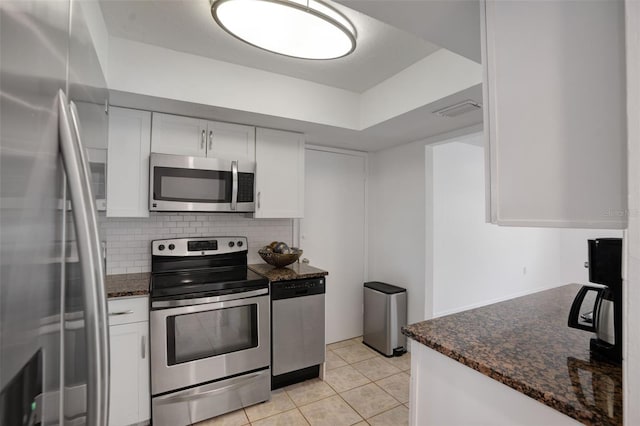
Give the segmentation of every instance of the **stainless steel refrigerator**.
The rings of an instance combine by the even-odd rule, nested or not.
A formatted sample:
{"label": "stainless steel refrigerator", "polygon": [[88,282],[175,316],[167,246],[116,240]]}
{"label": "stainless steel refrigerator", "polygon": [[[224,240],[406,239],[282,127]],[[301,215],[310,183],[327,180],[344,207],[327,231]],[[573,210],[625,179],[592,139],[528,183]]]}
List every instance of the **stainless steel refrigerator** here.
{"label": "stainless steel refrigerator", "polygon": [[[85,4],[76,0],[1,0],[0,5],[0,424],[9,426],[28,424],[103,425],[107,423],[109,384],[109,350],[103,264],[95,205],[91,188],[91,173],[80,134],[77,105],[104,105],[108,95],[104,78],[87,23]],[[105,110],[96,120],[107,121]]]}

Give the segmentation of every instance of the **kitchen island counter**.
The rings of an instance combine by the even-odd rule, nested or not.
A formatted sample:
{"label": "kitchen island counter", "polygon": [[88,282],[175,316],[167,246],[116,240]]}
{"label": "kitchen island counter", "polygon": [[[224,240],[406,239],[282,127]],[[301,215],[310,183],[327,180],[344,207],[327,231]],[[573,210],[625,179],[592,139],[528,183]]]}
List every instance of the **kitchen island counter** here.
{"label": "kitchen island counter", "polygon": [[134,273],[130,274],[106,275],[105,284],[108,298],[143,296],[149,294],[150,284],[150,273]]}
{"label": "kitchen island counter", "polygon": [[248,268],[256,273],[265,277],[272,282],[295,280],[302,279],[322,277],[328,275],[328,272],[308,265],[303,263],[294,263],[283,268],[277,268],[264,262],[263,264],[252,264],[248,265]]}
{"label": "kitchen island counter", "polygon": [[571,303],[580,286],[572,284],[498,303],[402,327],[403,333],[412,339],[454,360],[582,423],[590,425],[622,425],[622,366],[591,358],[589,350],[589,341],[593,334],[567,327],[567,320]]}

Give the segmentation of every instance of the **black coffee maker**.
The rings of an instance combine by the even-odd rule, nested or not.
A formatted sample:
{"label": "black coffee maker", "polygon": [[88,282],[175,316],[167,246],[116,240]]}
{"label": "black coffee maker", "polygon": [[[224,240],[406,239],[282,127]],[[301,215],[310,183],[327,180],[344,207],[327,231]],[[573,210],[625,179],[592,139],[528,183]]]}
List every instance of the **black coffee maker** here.
{"label": "black coffee maker", "polygon": [[[593,356],[617,363],[622,362],[622,238],[601,238],[593,240],[588,240],[588,255],[589,281],[594,284],[585,285],[579,291],[572,304],[568,321],[568,326],[596,333],[596,338],[592,338],[590,342],[590,349]],[[581,308],[586,296],[591,292],[595,292],[595,300],[590,312],[581,313]]]}

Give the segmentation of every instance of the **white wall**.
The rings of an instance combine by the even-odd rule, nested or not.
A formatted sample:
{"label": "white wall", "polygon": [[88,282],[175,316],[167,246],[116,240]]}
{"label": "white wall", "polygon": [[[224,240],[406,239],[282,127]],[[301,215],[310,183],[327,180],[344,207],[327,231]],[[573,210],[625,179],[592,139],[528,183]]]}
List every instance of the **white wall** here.
{"label": "white wall", "polygon": [[[484,223],[484,186],[483,157],[478,126],[372,153],[369,158],[368,213],[368,260],[367,279],[388,282],[408,289],[408,323],[429,319],[434,315],[489,303],[540,289],[576,282],[586,282],[587,273],[583,266],[587,256],[586,239],[594,237],[621,236],[621,231],[597,230],[498,227]],[[436,243],[436,235],[434,201],[431,194],[438,191],[434,185],[432,167],[433,144],[463,140],[477,145],[467,145],[470,157],[475,158],[475,165],[464,171],[458,161],[450,165],[451,172],[472,174],[475,206],[461,208],[477,210],[470,224],[461,224],[479,235],[487,229],[499,238],[491,243],[498,252],[489,257],[484,247],[475,252],[466,248],[473,241],[459,236],[447,243],[450,251],[462,250],[458,254],[445,258],[445,263],[438,266],[431,263],[444,258],[434,252],[443,245]],[[444,283],[445,277],[465,273],[465,262],[473,262],[476,266],[464,282]],[[493,262],[479,268],[475,256],[483,256]],[[451,203],[461,203],[455,193],[449,192]],[[500,256],[507,254],[513,263],[500,262]],[[517,244],[525,253],[515,253],[513,244]],[[532,243],[544,245],[545,249],[535,250]],[[546,251],[554,252],[556,257],[551,260]],[[440,282],[434,283],[437,268]],[[478,283],[481,279],[484,287],[481,293]],[[448,236],[457,236],[454,229]],[[527,274],[521,273],[526,265]],[[441,269],[447,264],[449,269]],[[493,275],[498,270],[501,275]]]}
{"label": "white wall", "polygon": [[369,171],[369,233],[368,237],[369,255],[368,280],[384,282],[406,288],[408,293],[408,322],[413,323],[424,319],[425,279],[425,183],[424,144],[413,143],[392,149],[376,152],[370,156]]}
{"label": "white wall", "polygon": [[137,42],[112,37],[109,46],[109,65],[108,84],[110,89],[158,97],[240,110],[349,128],[357,128],[359,119],[359,95],[352,92],[282,75]]}
{"label": "white wall", "polygon": [[[386,282],[406,288],[408,292],[408,323],[416,322],[432,317],[432,305],[431,301],[432,287],[432,226],[425,226],[431,223],[431,179],[426,179],[425,168],[425,145],[479,131],[481,126],[471,127],[369,154],[368,207],[368,257],[367,280]],[[425,305],[425,299],[430,302]]]}
{"label": "white wall", "polygon": [[482,69],[481,65],[471,60],[444,49],[440,49],[395,75],[366,91],[362,94],[360,128],[366,128],[438,100],[478,84],[482,83]]}
{"label": "white wall", "polygon": [[80,12],[84,17],[99,61],[106,80],[108,72],[109,38],[107,27],[98,1],[96,0],[86,0],[77,2],[80,7]]}
{"label": "white wall", "polygon": [[467,143],[453,142],[426,148],[432,152],[433,170],[433,294],[432,299],[434,317],[573,282],[582,283],[587,282],[588,274],[583,264],[587,259],[587,239],[597,237],[622,236],[622,231],[512,227],[502,227],[485,223],[484,150],[482,146],[482,134],[462,139]]}

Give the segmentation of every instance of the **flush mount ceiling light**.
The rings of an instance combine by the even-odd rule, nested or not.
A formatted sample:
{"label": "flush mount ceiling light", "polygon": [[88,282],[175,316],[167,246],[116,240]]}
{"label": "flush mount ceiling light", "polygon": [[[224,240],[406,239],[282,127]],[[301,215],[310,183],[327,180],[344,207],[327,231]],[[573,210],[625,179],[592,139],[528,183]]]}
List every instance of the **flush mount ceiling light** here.
{"label": "flush mount ceiling light", "polygon": [[350,21],[335,9],[317,0],[211,0],[211,12],[214,19],[223,29],[235,37],[258,48],[287,56],[306,59],[334,59],[349,55],[356,47],[356,31]]}

